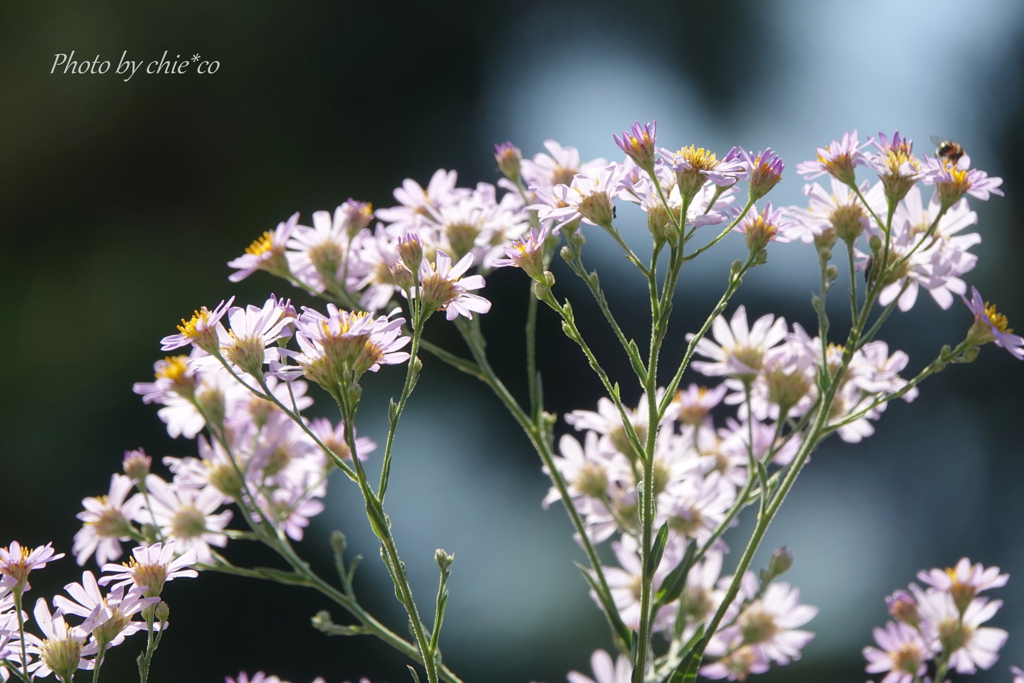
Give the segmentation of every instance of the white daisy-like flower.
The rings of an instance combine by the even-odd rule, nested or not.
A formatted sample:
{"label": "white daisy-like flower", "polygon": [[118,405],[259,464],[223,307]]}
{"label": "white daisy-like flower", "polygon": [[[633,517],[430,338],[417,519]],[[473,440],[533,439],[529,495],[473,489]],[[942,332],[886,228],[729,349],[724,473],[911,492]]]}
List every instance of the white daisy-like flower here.
{"label": "white daisy-like flower", "polygon": [[286,276],[289,271],[288,265],[285,255],[285,248],[297,224],[299,213],[297,212],[291,216],[287,222],[280,222],[275,230],[265,232],[248,247],[245,254],[231,261],[226,265],[237,270],[228,277],[231,282],[240,282],[258,270],[264,270],[279,276]]}
{"label": "white daisy-like flower", "polygon": [[81,501],[85,510],[76,515],[85,525],[75,534],[73,551],[76,557],[76,562],[81,566],[95,553],[97,564],[102,565],[120,557],[122,553],[121,542],[129,540],[131,528],[130,521],[142,507],[142,498],[139,494],[128,499],[128,494],[132,491],[134,484],[130,477],[114,473],[111,478],[109,494],[105,496],[89,497]]}
{"label": "white daisy-like flower", "polygon": [[28,652],[39,657],[36,661],[28,665],[28,672],[35,678],[45,678],[54,672],[58,677],[70,680],[76,670],[80,669],[91,670],[95,662],[87,658],[96,654],[98,649],[95,642],[85,644],[89,633],[78,627],[69,627],[64,619],[62,610],[57,609],[51,614],[45,601],[41,597],[36,603],[33,612],[35,622],[45,637],[41,639],[31,634],[26,634],[25,640]]}
{"label": "white daisy-like flower", "polygon": [[55,554],[50,543],[35,548],[23,547],[16,541],[12,541],[8,547],[0,547],[0,584],[12,589],[19,584],[25,590],[31,588],[27,580],[30,573],[43,567],[48,563],[63,558],[63,553]]}
{"label": "white daisy-like flower", "polygon": [[527,185],[533,190],[559,185],[569,185],[577,174],[592,175],[598,173],[609,164],[604,158],[598,158],[581,164],[578,150],[572,147],[562,147],[558,142],[548,139],[543,144],[550,154],[538,153],[530,159],[523,159],[521,163],[521,174]]}
{"label": "white daisy-like flower", "polygon": [[144,597],[142,590],[128,590],[127,595],[125,586],[114,587],[107,596],[103,594],[95,577],[89,570],[82,574],[82,582],[66,584],[65,590],[71,598],[56,596],[53,600],[54,606],[61,609],[64,614],[72,614],[85,618],[80,629],[90,632],[109,647],[120,645],[126,637],[146,628],[146,623],[133,621],[132,617],[147,607],[160,601],[158,597]]}
{"label": "white daisy-like flower", "polygon": [[427,310],[445,310],[447,320],[453,320],[460,315],[472,320],[473,313],[488,313],[492,304],[486,299],[469,291],[484,288],[485,282],[481,275],[462,277],[475,261],[471,252],[464,256],[453,267],[450,255],[440,250],[436,253],[435,263],[431,264],[425,259],[421,262],[419,276],[420,287],[410,289],[411,296],[421,298]]}
{"label": "white daisy-like flower", "polygon": [[[712,360],[708,361],[693,361],[693,367],[698,371],[709,376],[734,375],[741,378],[754,378],[763,366],[765,353],[785,339],[787,328],[784,318],[768,314],[758,319],[752,327],[748,326],[745,306],[739,306],[728,324],[722,316],[717,316],[712,325],[715,343],[705,337],[699,340],[696,347],[696,353]],[[691,340],[694,334],[687,334],[687,341]]]}
{"label": "white daisy-like flower", "polygon": [[944,651],[949,653],[949,666],[962,674],[974,674],[978,668],[988,669],[998,660],[998,653],[1008,638],[1008,633],[1002,629],[980,626],[992,618],[1002,605],[1000,600],[991,601],[981,598],[974,598],[962,612],[950,593],[932,588],[926,591],[912,584],[911,588],[917,601],[921,622],[920,628],[934,652]]}
{"label": "white daisy-like flower", "polygon": [[163,536],[176,542],[176,550],[183,553],[190,549],[195,551],[200,562],[211,563],[213,558],[210,546],[224,547],[227,543],[227,536],[223,532],[232,517],[232,511],[228,510],[216,513],[223,503],[223,493],[212,487],[198,490],[174,486],[151,474],[146,480],[150,510]]}
{"label": "white daisy-like flower", "polygon": [[910,683],[927,672],[926,661],[933,658],[929,648],[916,629],[904,623],[888,622],[885,629],[875,628],[873,632],[874,638],[879,647],[864,647],[863,653],[868,662],[866,669],[868,673],[888,672],[881,683]]}
{"label": "white daisy-like flower", "polygon": [[194,578],[199,575],[194,569],[188,569],[198,561],[198,553],[192,549],[186,550],[176,557],[176,542],[171,541],[147,546],[140,546],[133,549],[129,563],[103,565],[103,570],[106,575],[97,580],[100,585],[114,584],[110,588],[126,587],[136,587],[148,597],[156,597],[161,594],[164,584],[176,578]]}

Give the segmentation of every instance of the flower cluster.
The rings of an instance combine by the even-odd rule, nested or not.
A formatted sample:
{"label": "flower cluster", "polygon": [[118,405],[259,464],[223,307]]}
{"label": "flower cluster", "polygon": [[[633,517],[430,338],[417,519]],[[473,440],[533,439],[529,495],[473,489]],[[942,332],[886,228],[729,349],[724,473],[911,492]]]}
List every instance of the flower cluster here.
{"label": "flower cluster", "polygon": [[[505,191],[499,199],[496,186],[481,182],[473,189],[456,187],[457,173],[437,170],[425,189],[411,178],[393,192],[398,205],[373,212],[371,205],[349,199],[332,214],[319,210],[312,215],[313,228],[298,224],[298,213],[256,241],[244,255],[228,263],[237,270],[231,279],[238,282],[259,269],[284,278],[309,291],[324,294],[371,312],[389,308],[398,294],[408,294],[413,285],[413,275],[424,269],[450,292],[434,286],[431,310],[444,309],[471,317],[471,311],[484,312],[488,309],[464,290],[482,287],[483,278],[458,280],[473,265],[487,271],[512,243],[525,234],[530,224],[524,196],[506,181],[500,184]],[[415,260],[399,252],[400,243],[414,238],[420,247]],[[523,177],[535,177],[536,169],[524,161]],[[444,263],[459,262],[450,273]],[[372,231],[369,226],[374,217],[379,221]]]}
{"label": "flower cluster", "polygon": [[988,669],[995,663],[1008,635],[1005,630],[981,625],[993,617],[1002,605],[1000,600],[991,601],[979,593],[1006,585],[1008,575],[999,573],[998,567],[986,568],[963,557],[954,568],[920,571],[918,578],[927,587],[911,584],[908,591],[899,590],[886,598],[889,614],[895,620],[873,631],[877,647],[864,647],[868,673],[886,673],[882,683],[911,683],[926,675],[930,664],[935,666],[934,680],[943,680],[950,668],[961,674],[973,674],[979,669]]}
{"label": "flower cluster", "polygon": [[[653,473],[657,505],[656,526],[666,525],[670,533],[654,581],[656,590],[682,560],[690,543],[705,549],[703,559],[690,569],[685,591],[678,598],[660,606],[652,627],[670,637],[674,632],[689,637],[718,610],[733,576],[720,577],[726,544],[719,539],[738,499],[748,495],[750,457],[766,462],[791,459],[795,444],[773,438],[774,428],[756,421],[731,421],[717,429],[709,413],[725,397],[725,386],[710,390],[693,385],[675,397],[660,424]],[[602,541],[620,532],[612,547],[620,566],[602,568],[622,620],[630,630],[639,627],[641,564],[639,553],[638,489],[643,471],[628,432],[645,442],[648,434],[648,398],[644,396],[636,410],[628,410],[629,429],[610,399],[601,399],[596,412],[578,410],[566,416],[566,421],[584,433],[583,444],[571,435],[562,436],[555,462],[593,541]],[[784,583],[770,583],[747,571],[722,629],[717,631],[707,647],[707,655],[718,660],[701,668],[706,677],[735,679],[765,671],[772,660],[783,665],[796,658],[813,635],[798,629],[813,617],[817,609],[799,604],[799,591]],[[545,506],[561,497],[554,487],[544,500]],[[753,457],[748,446],[751,429],[754,435]]]}
{"label": "flower cluster", "polygon": [[[106,564],[99,579],[90,571],[83,572],[81,582],[65,585],[67,596],[59,595],[52,599],[52,610],[45,599],[38,598],[32,611],[32,621],[22,607],[24,594],[30,590],[28,575],[65,555],[54,553],[49,544],[32,550],[13,541],[0,551],[0,680],[7,681],[12,673],[37,679],[54,675],[62,681],[70,681],[77,670],[99,668],[108,649],[122,644],[128,636],[140,631],[161,632],[167,627],[168,606],[159,599],[165,583],[176,578],[197,576],[196,571],[187,568],[197,561],[195,551],[187,551],[174,559],[174,543],[137,547],[130,565]],[[70,625],[65,616],[74,616],[81,622]],[[33,620],[39,634],[27,629]]]}

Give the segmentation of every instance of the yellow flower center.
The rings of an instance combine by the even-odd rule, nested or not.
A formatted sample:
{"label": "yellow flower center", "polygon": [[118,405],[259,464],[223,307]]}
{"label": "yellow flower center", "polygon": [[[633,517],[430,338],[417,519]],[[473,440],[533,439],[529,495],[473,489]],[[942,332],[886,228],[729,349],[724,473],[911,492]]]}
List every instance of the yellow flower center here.
{"label": "yellow flower center", "polygon": [[985,304],[985,313],[990,323],[1001,332],[1006,333],[1013,333],[1012,329],[1008,328],[1008,320],[1006,316],[998,312],[994,304],[987,302]]}
{"label": "yellow flower center", "polygon": [[703,148],[697,148],[693,145],[680,149],[676,154],[681,157],[695,170],[712,170],[718,166],[719,162],[715,154]]}
{"label": "yellow flower center", "polygon": [[180,382],[186,375],[188,356],[184,355],[170,356],[164,359],[164,364],[155,371],[155,376],[157,379],[166,378],[176,383]]}
{"label": "yellow flower center", "polygon": [[210,312],[205,306],[200,310],[194,311],[194,314],[190,320],[181,319],[181,324],[176,327],[183,335],[189,338],[194,338],[199,336],[204,333],[208,325]]}
{"label": "yellow flower center", "polygon": [[246,254],[256,256],[260,256],[266,253],[274,250],[273,236],[270,231],[265,231],[262,236],[256,239],[246,250]]}

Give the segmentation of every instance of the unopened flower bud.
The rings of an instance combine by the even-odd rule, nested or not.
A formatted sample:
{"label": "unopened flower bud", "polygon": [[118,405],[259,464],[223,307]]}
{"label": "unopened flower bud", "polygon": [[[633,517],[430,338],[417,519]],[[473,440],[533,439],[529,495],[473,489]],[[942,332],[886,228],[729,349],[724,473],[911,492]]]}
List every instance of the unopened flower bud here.
{"label": "unopened flower bud", "polygon": [[870,250],[874,253],[878,253],[881,251],[883,244],[881,238],[877,235],[870,235],[868,242]]}
{"label": "unopened flower bud", "polygon": [[920,619],[915,599],[911,594],[903,590],[897,590],[892,595],[885,598],[889,614],[896,620],[907,624],[915,628],[918,626]]}
{"label": "unopened flower bud", "polygon": [[403,238],[399,238],[398,243],[398,250],[401,260],[410,271],[418,271],[424,255],[423,246],[418,236],[414,234],[408,234]]}
{"label": "unopened flower bud", "polygon": [[347,539],[344,533],[335,529],[330,536],[330,545],[334,554],[339,556],[344,553],[347,547]]}
{"label": "unopened flower bud", "polygon": [[500,172],[506,177],[514,182],[518,181],[520,174],[520,169],[522,157],[521,151],[510,142],[503,143],[494,145],[494,156]]}
{"label": "unopened flower bud", "polygon": [[769,561],[768,570],[774,578],[780,576],[792,567],[794,559],[792,555],[784,545],[774,552]]}
{"label": "unopened flower bud", "polygon": [[135,483],[144,485],[145,478],[149,474],[152,462],[152,458],[146,454],[142,448],[136,450],[126,451],[124,455],[123,464],[123,470],[128,477]]}
{"label": "unopened flower bud", "polygon": [[769,148],[752,158],[742,149],[740,153],[747,161],[746,165],[749,175],[748,195],[751,201],[756,201],[772,190],[780,181],[785,167],[780,157]]}
{"label": "unopened flower bud", "polygon": [[165,622],[169,619],[169,607],[167,603],[161,600],[157,605],[155,612],[155,616],[158,621]]}
{"label": "unopened flower bud", "polygon": [[373,206],[368,202],[361,202],[350,198],[338,208],[338,212],[340,212],[344,218],[346,231],[350,239],[356,235],[369,225],[373,215]]}
{"label": "unopened flower bud", "polygon": [[396,286],[402,290],[408,291],[415,286],[415,276],[405,265],[402,261],[399,261],[389,270]]}
{"label": "unopened flower bud", "polygon": [[[813,241],[815,246],[819,251],[819,259],[822,248],[830,250],[835,244],[838,238],[835,229],[831,227],[826,227],[820,235],[814,235]],[[831,251],[829,251],[828,255],[824,260],[828,261],[831,257]]]}
{"label": "unopened flower bud", "polygon": [[678,233],[671,217],[663,204],[657,204],[647,208],[647,228],[657,244],[667,242],[674,243]]}
{"label": "unopened flower bud", "polygon": [[864,231],[868,224],[867,216],[860,204],[839,205],[830,215],[830,221],[838,237],[848,244],[853,244]]}
{"label": "unopened flower bud", "polygon": [[438,548],[435,552],[434,560],[442,571],[447,571],[453,562],[454,558],[454,554],[449,554],[442,549]]}
{"label": "unopened flower bud", "polygon": [[830,265],[826,267],[825,274],[828,281],[833,281],[837,278],[838,274],[838,268],[834,265]]}
{"label": "unopened flower bud", "polygon": [[653,172],[655,161],[656,120],[649,124],[641,125],[638,121],[633,124],[630,131],[623,131],[621,138],[613,133],[613,138],[617,145],[642,169],[649,173]]}

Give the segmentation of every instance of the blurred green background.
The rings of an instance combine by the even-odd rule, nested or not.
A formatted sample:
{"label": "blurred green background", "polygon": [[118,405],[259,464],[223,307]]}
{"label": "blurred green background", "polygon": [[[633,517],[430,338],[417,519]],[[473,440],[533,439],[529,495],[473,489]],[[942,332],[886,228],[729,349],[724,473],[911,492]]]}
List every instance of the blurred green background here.
{"label": "blurred green background", "polygon": [[[610,136],[635,120],[657,118],[664,145],[774,147],[787,162],[787,177],[773,196],[776,205],[801,201],[795,164],[850,127],[867,135],[899,128],[928,152],[928,135],[949,135],[966,146],[976,165],[1004,178],[1008,198],[974,204],[981,217],[981,266],[967,278],[1023,328],[1021,197],[1024,5],[999,0],[920,2],[653,2],[625,7],[613,2],[393,2],[384,3],[150,2],[144,4],[7,2],[0,6],[0,285],[5,324],[0,350],[0,544],[12,538],[69,552],[82,497],[103,493],[125,450],[141,446],[157,456],[192,454],[193,443],[169,439],[152,406],[143,406],[130,384],[149,378],[160,340],[183,314],[232,294],[256,303],[272,291],[309,303],[295,290],[261,275],[230,287],[225,263],[290,213],[332,208],[351,196],[385,207],[405,176],[425,181],[437,167],[458,169],[463,186],[497,179],[489,144],[509,138],[531,155],[551,136],[586,156],[618,157]],[[882,595],[910,581],[918,568],[950,565],[964,554],[1012,573],[996,625],[1012,631],[1001,661],[979,681],[1009,680],[1005,667],[1024,658],[1022,366],[1001,350],[987,347],[974,365],[952,367],[927,385],[916,403],[890,407],[873,437],[857,447],[830,442],[815,458],[769,534],[766,550],[787,543],[798,559],[790,577],[822,611],[810,627],[819,634],[801,661],[763,676],[765,681],[864,681],[860,649],[885,617]],[[572,561],[580,556],[561,510],[540,510],[546,482],[526,440],[483,387],[425,358],[428,364],[400,432],[389,507],[422,604],[428,603],[436,581],[433,548],[456,553],[444,660],[467,681],[561,681],[568,669],[589,671],[589,653],[611,643]],[[242,668],[266,670],[298,683],[323,675],[331,683],[367,676],[374,682],[408,680],[404,661],[370,638],[328,639],[309,627],[309,616],[328,605],[300,590],[207,574],[168,586],[173,625],[155,660],[152,682],[219,681]],[[326,575],[331,570],[326,541],[331,529],[340,528],[366,557],[356,581],[366,605],[400,632],[404,624],[353,489],[336,480],[328,504],[300,547]],[[739,297],[756,316],[773,311],[809,326],[817,268],[810,248],[782,245],[749,277]],[[521,327],[528,294],[521,272],[499,272],[487,279],[494,308],[484,323],[497,369],[517,392],[524,388]],[[542,359],[549,410],[593,407],[601,387],[549,316],[541,316]],[[959,341],[971,319],[960,304],[943,313],[923,294],[912,313],[895,315],[884,338],[910,353],[915,372],[945,343]],[[216,75],[95,75],[49,74],[55,52],[80,58],[158,60],[163,52],[221,61]],[[718,298],[735,243],[684,275],[672,336],[681,341]],[[628,334],[644,335],[643,284],[599,235],[586,257],[601,268]],[[361,433],[382,440],[386,399],[399,388],[401,373],[385,370],[369,379]],[[559,288],[577,303],[584,333],[608,339],[593,308],[567,272],[557,271]],[[70,557],[33,578],[34,596],[51,595],[78,573]],[[133,681],[135,645],[113,650],[103,679]],[[597,343],[597,351],[618,379],[631,374],[614,345]],[[271,561],[257,550],[235,542],[227,553],[241,563]],[[438,319],[427,333],[432,339],[459,348],[450,329]],[[639,219],[623,217],[638,245],[646,240]]]}

